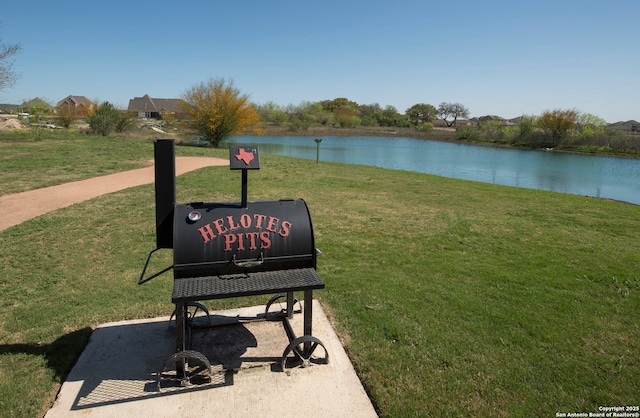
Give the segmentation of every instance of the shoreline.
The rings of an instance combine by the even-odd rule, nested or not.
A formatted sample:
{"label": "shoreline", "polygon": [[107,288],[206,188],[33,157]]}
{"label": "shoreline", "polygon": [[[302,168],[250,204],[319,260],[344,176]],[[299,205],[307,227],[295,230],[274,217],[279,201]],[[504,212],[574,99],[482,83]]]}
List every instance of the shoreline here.
{"label": "shoreline", "polygon": [[[420,132],[410,128],[365,127],[351,128],[320,127],[315,126],[302,130],[292,131],[288,128],[283,126],[262,126],[263,131],[262,135],[273,136],[307,136],[311,137],[332,136],[367,136],[390,137],[400,137],[427,140],[447,142],[472,145],[523,150],[558,152],[586,155],[602,156],[637,159],[640,159],[640,155],[634,154],[599,151],[585,151],[561,148],[553,148],[553,149],[516,146],[510,144],[481,141],[471,141],[458,138],[456,132],[455,128],[442,128],[436,127],[429,131],[425,132]],[[238,135],[243,136],[248,134]]]}

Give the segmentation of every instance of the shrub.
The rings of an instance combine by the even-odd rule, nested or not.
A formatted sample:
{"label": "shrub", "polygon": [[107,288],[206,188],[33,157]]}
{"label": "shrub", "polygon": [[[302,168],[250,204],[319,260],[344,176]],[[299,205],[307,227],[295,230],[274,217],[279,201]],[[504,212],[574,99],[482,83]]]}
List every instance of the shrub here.
{"label": "shrub", "polygon": [[63,127],[68,129],[72,126],[76,119],[77,115],[74,110],[67,106],[63,106],[58,112],[58,124]]}
{"label": "shrub", "polygon": [[546,111],[537,119],[537,125],[547,133],[551,138],[551,143],[559,143],[559,141],[567,136],[575,127],[578,113],[574,109],[564,110],[557,109],[552,111]]}
{"label": "shrub", "polygon": [[114,130],[119,133],[123,132],[129,129],[133,125],[134,119],[132,114],[128,112],[119,112],[119,117],[116,122]]}
{"label": "shrub", "polygon": [[92,132],[97,133],[103,136],[108,136],[116,127],[121,118],[120,112],[111,104],[108,102],[104,102],[96,108],[88,118],[88,122]]}
{"label": "shrub", "polygon": [[458,126],[456,129],[457,138],[461,140],[473,140],[476,136],[476,132],[472,127],[466,126]]}
{"label": "shrub", "polygon": [[522,115],[519,121],[518,126],[518,133],[519,137],[523,138],[527,136],[533,132],[536,128],[536,116],[530,115]]}

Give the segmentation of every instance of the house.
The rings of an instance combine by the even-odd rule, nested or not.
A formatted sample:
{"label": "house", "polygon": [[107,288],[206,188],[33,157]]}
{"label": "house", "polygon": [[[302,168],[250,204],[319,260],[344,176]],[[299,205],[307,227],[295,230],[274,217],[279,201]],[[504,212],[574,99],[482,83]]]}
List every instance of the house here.
{"label": "house", "polygon": [[130,100],[127,111],[137,113],[139,118],[146,118],[161,119],[169,115],[179,115],[182,111],[183,100],[179,99],[155,98],[151,98],[147,93],[142,97],[136,97]]}
{"label": "house", "polygon": [[616,131],[626,133],[630,133],[632,134],[640,132],[640,123],[634,120],[630,120],[625,122],[622,121],[614,123],[607,124],[607,128]]}
{"label": "house", "polygon": [[56,109],[58,114],[87,114],[94,108],[95,104],[90,100],[84,96],[76,96],[70,95],[56,104]]}
{"label": "house", "polygon": [[485,115],[477,118],[473,118],[472,121],[475,125],[480,125],[487,122],[494,122],[501,126],[512,126],[518,124],[512,120],[508,120],[500,116],[494,115]]}
{"label": "house", "polygon": [[12,114],[18,110],[19,106],[20,105],[11,104],[0,104],[0,114]]}
{"label": "house", "polygon": [[51,113],[53,107],[43,99],[37,97],[28,101],[23,102],[23,103],[20,107],[24,112],[39,113],[37,112],[44,113]]}

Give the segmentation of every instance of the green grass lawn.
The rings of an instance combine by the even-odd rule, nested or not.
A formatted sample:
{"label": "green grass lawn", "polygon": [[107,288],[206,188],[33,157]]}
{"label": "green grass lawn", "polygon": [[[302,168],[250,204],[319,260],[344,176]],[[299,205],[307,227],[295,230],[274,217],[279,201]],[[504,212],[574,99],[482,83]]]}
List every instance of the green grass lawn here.
{"label": "green grass lawn", "polygon": [[[249,173],[249,200],[301,197],[308,202],[313,219],[317,246],[322,252],[317,269],[328,287],[315,293],[328,314],[380,416],[555,416],[555,412],[596,412],[599,405],[637,405],[640,401],[640,206],[584,197],[456,180],[424,174],[289,158],[262,154],[260,171]],[[147,254],[155,245],[153,185],[145,185],[108,195],[50,213],[0,233],[0,416],[38,416],[47,411],[61,382],[96,325],[107,321],[170,315],[171,274],[138,286],[137,280]],[[74,162],[93,154],[94,139],[103,156],[116,171],[138,166],[153,157],[151,142],[80,136],[61,146],[62,137],[33,142],[42,150],[38,168],[56,177],[57,169],[45,162],[52,149],[67,155],[50,163],[73,168]],[[240,175],[224,167],[209,167],[178,177],[178,200],[238,201],[240,197]],[[13,158],[24,172],[33,159],[13,151],[20,138],[0,136],[1,164]],[[264,303],[265,297],[208,302],[210,309]],[[228,157],[228,151],[177,147],[177,153]],[[1,165],[0,182],[2,193],[12,189],[14,172]],[[38,175],[18,188],[42,187]],[[154,260],[159,268],[169,260]]]}
{"label": "green grass lawn", "polygon": [[[122,171],[148,166],[153,158],[153,147],[149,140],[136,140],[114,137],[104,137],[71,132],[66,130],[47,130],[42,133],[42,139],[37,140],[30,130],[11,132],[0,132],[0,195],[15,193]],[[181,147],[182,155],[208,155],[207,151],[201,148],[189,147]]]}

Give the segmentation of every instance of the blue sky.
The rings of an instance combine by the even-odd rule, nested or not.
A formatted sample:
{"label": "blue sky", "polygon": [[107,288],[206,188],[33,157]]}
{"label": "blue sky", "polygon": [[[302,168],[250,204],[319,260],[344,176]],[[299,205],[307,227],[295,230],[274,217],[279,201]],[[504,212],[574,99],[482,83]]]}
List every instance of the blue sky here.
{"label": "blue sky", "polygon": [[15,70],[21,77],[13,87],[0,92],[0,103],[19,103],[39,96],[54,104],[68,95],[80,95],[126,108],[131,97],[147,95],[163,98],[178,98],[193,85],[217,77],[230,80],[255,103],[273,102],[282,105],[344,97],[362,104],[394,105],[400,112],[417,103],[460,102],[470,110],[471,116],[498,115],[509,118],[527,114],[539,114],[546,110],[571,108],[602,117],[609,122],[640,118],[640,0],[582,1],[565,0],[545,1],[362,1],[216,1],[30,1],[27,6],[23,2],[3,0],[0,6],[0,34],[5,43],[21,43],[22,51],[15,58]]}

